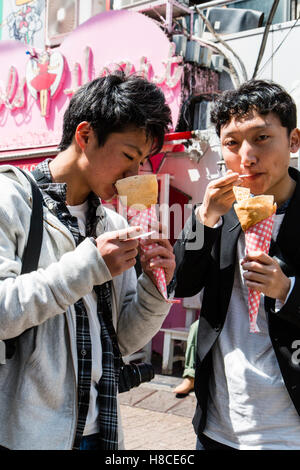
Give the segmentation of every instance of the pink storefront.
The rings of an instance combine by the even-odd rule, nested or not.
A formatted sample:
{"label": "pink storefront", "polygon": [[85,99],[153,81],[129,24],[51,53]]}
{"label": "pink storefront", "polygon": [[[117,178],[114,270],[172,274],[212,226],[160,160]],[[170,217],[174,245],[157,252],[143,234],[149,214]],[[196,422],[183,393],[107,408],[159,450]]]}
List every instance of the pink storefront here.
{"label": "pink storefront", "polygon": [[[88,20],[67,36],[59,47],[45,51],[29,49],[19,41],[0,41],[1,62],[0,77],[0,164],[10,163],[30,170],[44,158],[55,157],[60,139],[64,112],[74,91],[81,85],[120,66],[129,73],[139,72],[162,88],[172,112],[173,125],[174,131],[180,116],[182,102],[194,93],[201,82],[201,93],[214,93],[218,86],[217,73],[210,69],[196,69],[190,64],[184,63],[182,56],[175,56],[175,46],[153,20],[137,12],[122,10],[102,13]],[[165,144],[163,153],[154,157],[144,171],[157,173],[160,184],[160,203],[179,203],[182,207],[193,200],[193,192],[185,189],[185,182],[176,184],[180,172],[170,156],[180,154],[184,157],[184,142],[171,140]],[[197,312],[197,301],[190,300],[174,305],[164,323],[163,328],[188,327]],[[162,354],[163,348],[164,332],[159,332],[152,341],[152,350]],[[188,157],[183,165],[191,169],[197,167]],[[177,234],[173,226],[170,234],[173,242]],[[183,214],[181,224],[188,215]],[[194,309],[186,311],[189,306]]]}

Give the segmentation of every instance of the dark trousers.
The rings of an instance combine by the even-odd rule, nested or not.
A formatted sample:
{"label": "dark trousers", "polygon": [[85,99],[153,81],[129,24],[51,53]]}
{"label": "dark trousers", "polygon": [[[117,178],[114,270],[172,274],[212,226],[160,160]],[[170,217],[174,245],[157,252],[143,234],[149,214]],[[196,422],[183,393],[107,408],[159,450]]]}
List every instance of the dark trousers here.
{"label": "dark trousers", "polygon": [[[83,436],[80,445],[80,450],[98,450],[100,449],[99,442],[99,438],[98,434],[92,434],[94,435]],[[9,450],[8,448],[0,446],[0,451]]]}

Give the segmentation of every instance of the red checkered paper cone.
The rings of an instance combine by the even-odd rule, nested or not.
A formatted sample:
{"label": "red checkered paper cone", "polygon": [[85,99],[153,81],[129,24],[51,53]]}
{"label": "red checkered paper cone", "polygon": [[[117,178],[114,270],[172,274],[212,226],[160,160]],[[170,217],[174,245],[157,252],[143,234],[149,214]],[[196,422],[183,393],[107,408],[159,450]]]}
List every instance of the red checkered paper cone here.
{"label": "red checkered paper cone", "polygon": [[[157,226],[157,218],[155,208],[158,198],[158,184],[156,174],[144,174],[142,175],[136,175],[118,180],[116,181],[115,185],[122,204],[124,208],[127,207],[127,217],[128,221],[131,226],[141,226],[145,232],[151,231],[152,227]],[[174,303],[180,303],[179,299],[168,300],[165,273],[163,268],[152,268],[157,287],[167,302]],[[141,249],[145,252],[157,245],[158,244],[146,245],[141,238],[140,243]]]}
{"label": "red checkered paper cone", "polygon": [[[268,254],[270,246],[271,239],[274,220],[274,215],[273,215],[265,219],[252,226],[245,231],[246,251],[246,255],[250,251],[261,251]],[[248,289],[248,306],[249,312],[250,332],[255,333],[260,331],[257,325],[257,318],[259,307],[261,293],[252,289]]]}
{"label": "red checkered paper cone", "polygon": [[[251,251],[261,251],[268,254],[270,245],[274,220],[274,215],[276,211],[276,206],[273,195],[260,195],[251,197],[249,188],[233,186],[233,189],[237,202],[234,207],[242,228],[245,234],[246,248],[246,255]],[[257,318],[261,293],[249,288],[248,297],[248,305],[250,321],[250,332],[259,332],[257,325]]]}
{"label": "red checkered paper cone", "polygon": [[[157,226],[157,218],[156,214],[155,205],[152,206],[143,210],[137,210],[133,208],[129,207],[127,210],[127,217],[128,221],[131,226],[141,226],[145,232],[151,231],[153,227]],[[180,303],[180,299],[168,299],[167,288],[166,282],[165,273],[163,268],[155,268],[152,270],[156,283],[157,287],[167,302],[172,303]],[[143,240],[141,237],[140,242],[141,249],[145,252],[154,247],[157,246],[157,242],[150,245],[145,245]]]}

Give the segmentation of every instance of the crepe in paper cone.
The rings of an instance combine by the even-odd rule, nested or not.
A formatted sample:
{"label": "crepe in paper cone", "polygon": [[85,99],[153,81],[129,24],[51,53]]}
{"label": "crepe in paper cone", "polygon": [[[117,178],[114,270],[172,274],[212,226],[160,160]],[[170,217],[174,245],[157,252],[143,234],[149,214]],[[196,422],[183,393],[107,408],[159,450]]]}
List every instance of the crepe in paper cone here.
{"label": "crepe in paper cone", "polygon": [[234,208],[240,222],[242,228],[244,232],[249,228],[259,222],[269,217],[276,212],[276,204],[274,204],[274,197],[271,195],[261,195],[259,196],[249,197],[238,202],[234,204]]}
{"label": "crepe in paper cone", "polygon": [[[241,224],[242,228],[245,233],[246,250],[246,254],[250,251],[261,251],[265,253],[269,252],[274,219],[274,214],[276,211],[276,204],[274,204],[274,197],[269,195],[258,196],[241,198],[234,206],[234,208]],[[248,302],[250,329],[250,332],[259,332],[257,325],[257,318],[261,293],[252,289],[248,289]]]}
{"label": "crepe in paper cone", "polygon": [[[127,208],[127,215],[128,221],[131,226],[141,226],[145,232],[151,231],[155,227],[157,226],[157,219],[155,207],[158,197],[158,187],[156,175],[151,174],[147,175],[139,175],[118,180],[115,184],[122,203],[126,200]],[[159,290],[167,302],[174,303],[181,302],[176,299],[172,300],[168,299],[166,280],[165,273],[163,268],[154,268],[152,270],[158,290]],[[158,245],[157,244],[145,245],[143,239],[140,239],[141,250],[145,252]]]}

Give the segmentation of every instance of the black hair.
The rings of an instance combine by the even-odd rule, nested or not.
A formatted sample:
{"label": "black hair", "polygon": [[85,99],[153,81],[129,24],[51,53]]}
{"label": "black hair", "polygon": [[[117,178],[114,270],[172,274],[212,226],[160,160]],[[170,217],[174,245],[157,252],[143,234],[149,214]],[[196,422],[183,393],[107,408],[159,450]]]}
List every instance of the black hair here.
{"label": "black hair", "polygon": [[288,135],[297,125],[297,116],[296,105],[292,98],[283,87],[271,81],[263,80],[257,80],[253,79],[242,84],[238,89],[225,91],[215,101],[211,114],[211,121],[215,126],[218,136],[220,136],[221,127],[230,121],[232,117],[241,117],[253,110],[264,116],[270,112],[275,113],[279,119],[282,126],[287,128]]}
{"label": "black hair", "polygon": [[129,128],[134,127],[145,130],[146,137],[152,139],[154,145],[151,155],[159,152],[163,144],[164,136],[171,122],[171,115],[170,108],[166,103],[164,94],[158,86],[137,75],[126,76],[121,70],[105,76],[95,79],[82,86],[73,96],[64,115],[62,140],[59,145],[59,151],[65,150],[72,142],[77,127],[81,122],[86,121],[90,124],[96,135],[100,146],[104,145],[108,135],[114,132],[122,132]]}

